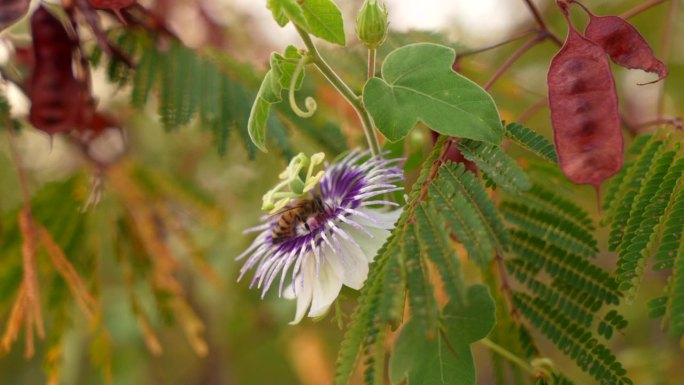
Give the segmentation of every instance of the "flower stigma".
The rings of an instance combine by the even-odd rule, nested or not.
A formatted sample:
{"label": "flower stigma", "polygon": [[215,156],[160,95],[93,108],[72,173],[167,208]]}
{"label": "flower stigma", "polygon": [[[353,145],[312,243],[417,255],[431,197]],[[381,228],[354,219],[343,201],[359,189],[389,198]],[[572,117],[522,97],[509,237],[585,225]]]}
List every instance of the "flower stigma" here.
{"label": "flower stigma", "polygon": [[[325,154],[321,152],[313,155],[309,158],[304,153],[300,153],[293,158],[285,170],[278,175],[281,181],[272,189],[267,192],[262,198],[262,210],[268,211],[272,214],[277,212],[288,204],[292,199],[301,197],[306,193],[313,189],[323,176],[324,171],[320,171],[315,175],[313,175],[314,168],[324,162]],[[300,174],[303,169],[308,166],[308,169],[304,180],[301,179]],[[290,191],[280,191],[289,187]]]}

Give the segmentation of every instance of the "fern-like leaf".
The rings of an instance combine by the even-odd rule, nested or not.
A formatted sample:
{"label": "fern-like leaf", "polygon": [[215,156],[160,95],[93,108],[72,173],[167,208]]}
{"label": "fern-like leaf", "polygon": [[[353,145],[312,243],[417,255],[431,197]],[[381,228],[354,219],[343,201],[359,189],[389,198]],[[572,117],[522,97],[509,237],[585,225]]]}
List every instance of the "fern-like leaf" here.
{"label": "fern-like leaf", "polygon": [[382,279],[377,279],[384,274],[387,264],[389,254],[385,253],[387,245],[392,240],[390,238],[379,252],[379,256],[374,264],[374,268],[369,272],[368,283],[362,290],[356,307],[353,313],[338,352],[334,385],[346,385],[362,352],[369,352],[368,346],[373,345],[379,332],[377,311],[382,284]]}
{"label": "fern-like leaf", "polygon": [[[614,209],[617,202],[616,198],[619,191],[623,188],[626,175],[630,173],[635,164],[635,161],[627,160],[620,172],[610,180],[610,183],[603,200],[604,200],[603,209],[607,212],[612,212]],[[637,137],[628,150],[626,155],[627,158],[638,155],[644,148],[647,144],[651,142],[653,135],[642,135]]]}
{"label": "fern-like leaf", "polygon": [[462,194],[446,181],[438,179],[431,184],[429,194],[433,201],[437,209],[444,217],[449,225],[451,230],[457,237],[460,243],[464,245],[470,257],[482,267],[492,258],[494,250],[494,245],[489,241],[488,232],[477,211],[466,199]]}
{"label": "fern-like leaf", "polygon": [[405,258],[398,240],[399,238],[403,237],[403,233],[396,233],[384,252],[388,261],[384,274],[383,285],[381,295],[379,299],[379,316],[382,321],[388,323],[396,323],[402,316],[405,298],[404,294],[406,285],[406,273]]}
{"label": "fern-like leaf", "polygon": [[520,199],[534,206],[546,211],[551,212],[573,222],[578,226],[582,227],[588,232],[593,232],[595,229],[594,223],[586,211],[582,209],[573,202],[549,190],[537,183],[535,183],[527,193],[520,196]]}
{"label": "fern-like leaf", "polygon": [[461,274],[460,264],[454,250],[449,241],[444,220],[431,205],[423,203],[416,208],[415,214],[421,252],[433,261],[438,270],[446,292],[451,300],[463,303],[464,299],[465,287]]}
{"label": "fern-like leaf", "polygon": [[408,289],[409,290],[408,299],[409,305],[411,309],[412,319],[420,325],[420,329],[425,331],[426,335],[434,335],[437,331],[438,310],[425,260],[421,254],[418,241],[418,237],[415,224],[411,224],[407,228],[403,238],[402,252],[405,256],[406,260],[406,269]]}
{"label": "fern-like leaf", "polygon": [[[111,59],[108,65],[109,80],[121,86],[130,83],[131,87],[130,103],[137,108],[144,108],[154,90],[158,96],[158,113],[162,124],[169,131],[193,122],[195,117],[201,126],[210,130],[219,153],[224,154],[227,149],[228,139],[231,132],[240,136],[251,159],[256,155],[256,148],[249,138],[246,127],[258,77],[251,68],[241,65],[226,55],[208,50],[200,52],[189,48],[174,40],[170,40],[166,49],[160,50],[153,36],[130,30],[114,32],[115,39],[122,50],[138,62],[133,71],[116,59]],[[293,155],[286,126],[283,122],[289,118],[281,113],[272,115],[269,121],[270,137],[283,157],[288,158]],[[321,123],[307,122],[305,133],[317,138],[322,135]],[[334,147],[338,152],[346,149],[346,142],[337,135]],[[325,121],[327,137],[340,132],[337,126],[332,127]],[[96,48],[91,56],[92,65],[97,65],[102,54]],[[331,140],[327,140],[327,146],[331,145]]]}
{"label": "fern-like leaf", "polygon": [[539,298],[533,298],[524,293],[514,293],[514,302],[521,314],[526,318],[558,347],[560,351],[572,359],[584,371],[589,373],[601,384],[632,384],[631,380],[626,377],[626,371],[607,347],[597,341],[587,329],[579,325]]}
{"label": "fern-like leaf", "polygon": [[664,316],[664,321],[669,324],[669,334],[673,337],[678,337],[684,335],[684,219],[684,186],[680,186],[680,190],[674,195],[674,199],[666,214],[667,218],[663,225],[662,235],[654,257],[655,261],[654,270],[672,269],[672,275],[669,280],[666,290],[666,295],[651,301],[649,304],[652,308],[650,314],[654,317]]}
{"label": "fern-like leaf", "polygon": [[672,274],[669,284],[669,295],[666,313],[669,317],[669,334],[673,337],[681,337],[684,333],[684,243],[681,243],[674,263]]}
{"label": "fern-like leaf", "polygon": [[518,165],[515,160],[508,155],[498,146],[488,144],[472,140],[462,140],[456,144],[465,158],[475,163],[481,171],[487,175],[496,185],[511,193],[517,193],[528,190],[531,186],[531,182],[523,170]]}
{"label": "fern-like leaf", "polygon": [[623,232],[624,227],[629,219],[633,203],[646,175],[651,168],[654,159],[659,158],[658,154],[664,149],[664,142],[659,140],[651,140],[646,146],[641,154],[634,164],[625,175],[623,182],[614,199],[615,204],[611,205],[606,213],[605,219],[612,222],[612,230],[609,237],[609,250],[614,251],[622,240]]}
{"label": "fern-like leaf", "polygon": [[[680,166],[672,165],[676,151],[667,151],[655,163],[654,167],[649,171],[639,192],[635,198],[629,219],[622,231],[624,234],[620,243],[617,247],[619,256],[617,273],[617,279],[620,284],[620,289],[627,293],[628,302],[635,296],[645,269],[649,241],[658,227],[658,222],[668,200],[675,183],[681,172],[681,167],[684,163],[680,162]],[[615,232],[619,231],[614,224]]]}
{"label": "fern-like leaf", "polygon": [[553,163],[558,163],[557,155],[553,143],[551,142],[543,136],[528,128],[518,123],[511,123],[506,126],[505,136],[509,139],[521,147],[533,153],[541,158]]}
{"label": "fern-like leaf", "polygon": [[[612,225],[612,229],[609,240],[609,245],[610,249],[621,253],[630,246],[636,231],[642,221],[646,206],[650,203],[653,196],[658,190],[659,186],[673,161],[677,151],[665,151],[666,147],[662,146],[654,154],[653,158],[639,165],[647,168],[642,176],[633,179],[629,185],[630,189],[624,196],[623,206],[619,207]],[[631,207],[627,207],[627,202],[631,202]]]}
{"label": "fern-like leaf", "polygon": [[597,243],[589,231],[572,221],[560,216],[546,210],[520,203],[508,201],[501,204],[501,208],[505,219],[521,228],[523,230],[553,244],[559,248],[575,254],[587,257],[594,257],[598,251]]}
{"label": "fern-like leaf", "polygon": [[487,230],[487,233],[490,243],[496,246],[500,252],[505,252],[508,247],[509,239],[508,234],[498,211],[483,185],[472,172],[468,171],[463,163],[456,164],[450,163],[441,166],[438,177],[449,183],[466,198],[472,207],[476,208],[480,220]]}
{"label": "fern-like leaf", "polygon": [[618,304],[620,294],[612,277],[608,273],[585,258],[565,251],[552,243],[548,243],[543,239],[519,230],[511,231],[513,254],[536,266],[539,270],[543,270],[554,279],[574,288],[582,292],[584,296],[589,296],[608,304]]}
{"label": "fern-like leaf", "polygon": [[562,292],[557,290],[553,287],[535,278],[536,269],[528,264],[525,263],[521,260],[516,259],[508,261],[506,265],[508,270],[516,276],[517,280],[525,284],[536,297],[544,301],[548,305],[584,327],[591,328],[594,318],[591,310],[587,309],[580,303],[575,302],[577,298],[568,297]]}

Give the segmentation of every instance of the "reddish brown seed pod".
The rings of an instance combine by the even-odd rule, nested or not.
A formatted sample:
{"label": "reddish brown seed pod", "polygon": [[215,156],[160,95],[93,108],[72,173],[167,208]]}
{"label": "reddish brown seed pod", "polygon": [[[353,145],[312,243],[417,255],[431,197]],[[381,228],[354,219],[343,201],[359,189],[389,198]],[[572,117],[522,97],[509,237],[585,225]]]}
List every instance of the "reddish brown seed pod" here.
{"label": "reddish brown seed pod", "polygon": [[0,31],[1,31],[13,24],[21,18],[27,13],[29,6],[31,0],[0,0]]}
{"label": "reddish brown seed pod", "polygon": [[623,162],[623,139],[621,131],[616,90],[608,59],[600,46],[581,36],[568,19],[566,9],[561,6],[568,22],[569,30],[567,38],[562,48],[552,59],[547,78],[549,104],[556,148],[561,169],[568,178],[575,183],[594,185],[598,193],[601,182],[621,169]]}
{"label": "reddish brown seed pod", "polygon": [[666,65],[656,58],[652,49],[636,28],[620,17],[614,16],[597,16],[593,14],[586,8],[578,3],[586,12],[590,16],[590,21],[585,30],[585,37],[601,46],[616,64],[631,69],[641,69],[648,72],[655,73],[660,77],[655,82],[667,77],[669,71]]}
{"label": "reddish brown seed pod", "polygon": [[82,88],[80,83],[74,77],[72,68],[73,48],[73,42],[60,21],[46,10],[42,5],[31,16],[31,27],[33,39],[33,48],[35,65],[29,81],[29,94],[32,103],[29,115],[30,122],[37,128],[51,135],[61,132],[65,132],[71,129],[79,112]]}

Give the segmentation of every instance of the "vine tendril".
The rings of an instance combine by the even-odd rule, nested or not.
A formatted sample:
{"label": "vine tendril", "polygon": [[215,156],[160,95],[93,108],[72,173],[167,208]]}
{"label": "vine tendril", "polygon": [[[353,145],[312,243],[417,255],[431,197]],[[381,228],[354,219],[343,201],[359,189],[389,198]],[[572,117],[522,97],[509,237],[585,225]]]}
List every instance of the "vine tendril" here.
{"label": "vine tendril", "polygon": [[306,110],[302,110],[297,106],[295,98],[295,89],[297,81],[302,70],[304,66],[309,59],[306,55],[303,55],[298,62],[296,67],[293,73],[291,78],[289,87],[288,94],[289,103],[294,113],[298,116],[304,118],[310,118],[316,112],[317,108],[317,103],[314,98],[310,97],[306,97],[305,102],[305,106]]}

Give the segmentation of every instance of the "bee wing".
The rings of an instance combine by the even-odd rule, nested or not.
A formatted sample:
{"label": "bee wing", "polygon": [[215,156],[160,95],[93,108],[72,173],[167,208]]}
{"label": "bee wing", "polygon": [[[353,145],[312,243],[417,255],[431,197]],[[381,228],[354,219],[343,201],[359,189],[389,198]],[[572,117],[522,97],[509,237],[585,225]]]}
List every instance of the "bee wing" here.
{"label": "bee wing", "polygon": [[300,208],[300,204],[296,204],[288,207],[286,207],[275,213],[269,214],[265,217],[270,218],[274,218],[283,214],[290,211],[295,210]]}

